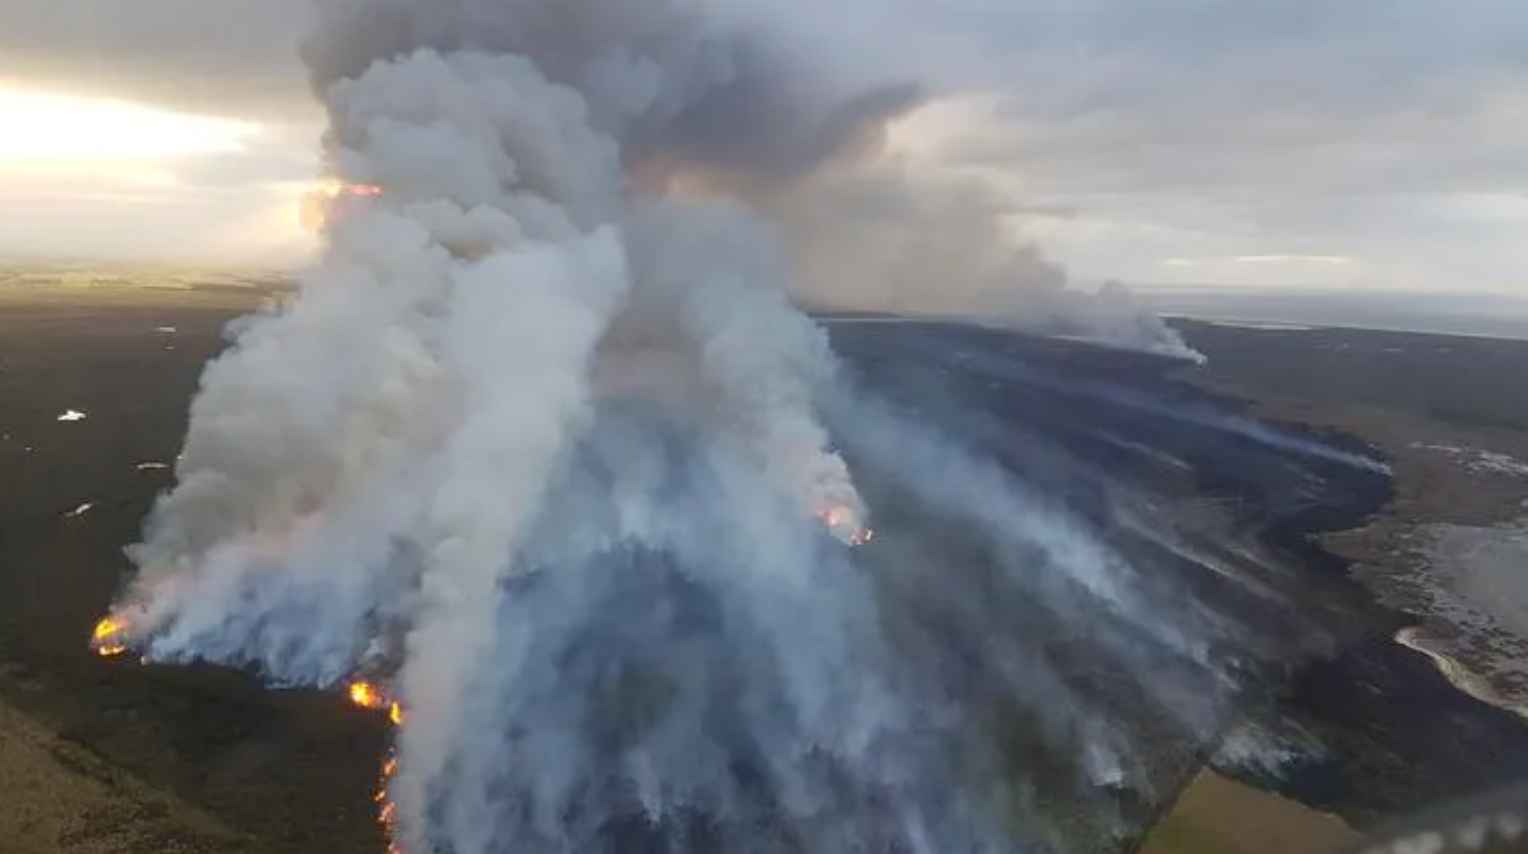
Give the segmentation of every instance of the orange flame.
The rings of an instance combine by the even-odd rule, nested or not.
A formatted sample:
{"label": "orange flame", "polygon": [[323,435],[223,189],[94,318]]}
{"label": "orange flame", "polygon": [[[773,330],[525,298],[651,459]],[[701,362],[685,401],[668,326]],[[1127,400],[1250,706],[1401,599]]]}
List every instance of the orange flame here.
{"label": "orange flame", "polygon": [[388,703],[381,689],[372,683],[361,680],[351,682],[349,689],[349,697],[352,703],[363,708],[378,710],[386,708]]}
{"label": "orange flame", "polygon": [[389,790],[392,779],[397,774],[398,766],[397,754],[390,754],[383,765],[377,791],[374,796],[374,801],[379,804],[378,823],[383,826],[389,837],[388,854],[403,854],[404,848],[392,838],[395,832],[397,813],[396,804],[390,799]]}
{"label": "orange flame", "polygon": [[[372,800],[379,805],[378,820],[389,836],[388,854],[404,854],[404,848],[393,839],[398,810],[389,793],[391,782],[398,770],[398,760],[395,753],[390,753],[382,765],[377,789]],[[406,718],[405,711],[399,702],[390,698],[383,687],[364,680],[353,680],[348,687],[349,700],[359,707],[376,710],[386,709],[390,721],[396,726],[402,726]]]}
{"label": "orange flame", "polygon": [[98,655],[105,657],[113,657],[127,652],[127,647],[122,638],[128,627],[124,621],[109,616],[100,620],[96,625],[92,633],[91,646]]}
{"label": "orange flame", "polygon": [[351,702],[356,706],[372,710],[386,710],[389,719],[395,726],[402,726],[406,719],[406,713],[401,703],[390,696],[386,689],[374,683],[363,680],[353,680],[348,687],[348,695]]}

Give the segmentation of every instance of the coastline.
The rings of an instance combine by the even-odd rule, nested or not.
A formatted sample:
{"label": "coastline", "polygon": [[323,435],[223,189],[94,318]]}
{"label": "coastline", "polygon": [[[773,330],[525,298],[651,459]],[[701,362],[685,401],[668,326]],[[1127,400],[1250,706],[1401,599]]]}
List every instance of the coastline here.
{"label": "coastline", "polygon": [[[1292,548],[1314,570],[1337,570],[1377,612],[1378,625],[1331,661],[1314,665],[1265,716],[1317,744],[1273,741],[1261,748],[1263,757],[1229,763],[1225,752],[1211,759],[1142,842],[1141,854],[1202,854],[1208,852],[1342,851],[1353,848],[1363,832],[1448,800],[1520,780],[1527,769],[1512,770],[1511,748],[1496,745],[1480,756],[1482,743],[1524,741],[1524,685],[1504,663],[1523,661],[1521,637],[1480,616],[1490,607],[1461,608],[1445,570],[1458,557],[1438,548],[1439,534],[1451,530],[1522,535],[1528,490],[1528,422],[1512,395],[1477,394],[1474,406],[1433,407],[1437,401],[1371,382],[1353,383],[1353,374],[1382,378],[1386,362],[1407,348],[1446,356],[1475,347],[1518,347],[1522,365],[1528,366],[1528,345],[1503,339],[1458,339],[1427,333],[1398,335],[1390,332],[1177,321],[1189,343],[1210,355],[1209,365],[1182,370],[1178,377],[1193,387],[1240,402],[1250,416],[1332,440],[1370,443],[1385,454],[1392,467],[1393,494],[1366,512],[1281,526],[1268,534],[1279,548]],[[1327,354],[1343,354],[1328,370],[1302,371],[1314,336]],[[1456,742],[1453,727],[1493,733],[1477,740],[1461,739],[1442,751],[1409,748],[1436,740]],[[1273,815],[1301,839],[1245,832]],[[1440,785],[1418,766],[1438,766],[1449,781]],[[1472,778],[1471,757],[1496,770]],[[1441,592],[1454,596],[1455,608],[1437,608]],[[1369,691],[1352,691],[1355,680],[1372,685]],[[1450,763],[1450,751],[1465,761]]]}
{"label": "coastline", "polygon": [[[1458,798],[1521,783],[1527,776],[1528,728],[1521,713],[1523,637],[1490,618],[1505,584],[1519,574],[1460,569],[1458,557],[1438,548],[1440,532],[1463,531],[1495,541],[1518,534],[1528,498],[1528,479],[1516,463],[1528,459],[1528,403],[1516,392],[1514,378],[1528,367],[1528,342],[1369,331],[1247,329],[1179,321],[1188,341],[1211,356],[1208,366],[1179,372],[1184,383],[1245,404],[1248,415],[1339,442],[1364,442],[1379,450],[1391,465],[1393,495],[1369,515],[1338,525],[1302,525],[1280,532],[1280,541],[1305,540],[1307,565],[1334,570],[1351,587],[1359,622],[1332,658],[1305,666],[1267,716],[1313,734],[1321,750],[1293,756],[1277,770],[1216,765],[1234,778],[1341,818],[1362,831]],[[1528,585],[1504,588],[1525,603]]]}
{"label": "coastline", "polygon": [[[1528,429],[1517,428],[1523,414],[1512,407],[1498,412],[1483,395],[1470,413],[1452,406],[1444,417],[1400,393],[1387,401],[1383,391],[1334,407],[1342,388],[1316,388],[1306,396],[1267,386],[1254,371],[1220,369],[1213,362],[1203,374],[1187,378],[1193,384],[1247,401],[1256,417],[1344,433],[1374,445],[1386,455],[1393,469],[1394,498],[1358,524],[1316,533],[1317,544],[1349,565],[1346,572],[1403,622],[1391,635],[1394,643],[1425,656],[1457,689],[1496,707],[1528,718],[1528,669],[1519,664],[1528,653],[1528,582],[1514,584],[1508,559],[1480,560],[1481,552],[1520,543],[1521,554],[1528,555]],[[1505,347],[1507,339],[1406,332],[1411,348],[1452,352],[1475,343]],[[1295,335],[1313,330],[1229,328],[1209,321],[1182,324],[1190,330],[1249,335]],[[1408,345],[1388,339],[1367,351],[1370,358],[1391,356]],[[1528,369],[1528,341],[1510,343],[1521,351]],[[1386,330],[1369,330],[1358,334],[1394,336]],[[1503,606],[1514,609],[1504,620]],[[1361,349],[1350,358],[1365,358]]]}
{"label": "coastline", "polygon": [[1450,656],[1448,644],[1432,641],[1423,634],[1424,626],[1414,626],[1399,630],[1395,636],[1395,641],[1402,646],[1427,656],[1442,675],[1460,691],[1480,701],[1528,719],[1528,707],[1496,692],[1491,686],[1489,680]]}

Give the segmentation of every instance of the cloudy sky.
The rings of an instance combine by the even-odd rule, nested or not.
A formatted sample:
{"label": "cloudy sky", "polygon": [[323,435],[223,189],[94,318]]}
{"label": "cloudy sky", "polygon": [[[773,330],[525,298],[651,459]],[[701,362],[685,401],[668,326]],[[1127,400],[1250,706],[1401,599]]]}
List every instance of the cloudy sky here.
{"label": "cloudy sky", "polygon": [[[1014,240],[1032,243],[1081,282],[1361,287],[1512,292],[1528,291],[1528,18],[1518,0],[1269,0],[846,0],[822,10],[801,0],[748,0],[779,14],[836,74],[917,82],[930,98],[892,126],[891,149],[915,168],[980,180],[1007,207]],[[234,264],[296,263],[313,243],[297,224],[297,200],[316,178],[322,120],[295,49],[309,23],[307,0],[0,1],[0,257],[105,257]]]}

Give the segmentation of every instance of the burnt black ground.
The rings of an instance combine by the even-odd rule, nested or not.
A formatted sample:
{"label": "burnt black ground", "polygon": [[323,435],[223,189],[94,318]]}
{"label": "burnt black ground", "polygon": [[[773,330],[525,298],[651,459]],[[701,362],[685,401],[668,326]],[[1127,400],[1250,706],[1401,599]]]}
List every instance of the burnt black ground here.
{"label": "burnt black ground", "polygon": [[[1355,526],[1388,500],[1389,479],[1374,472],[1288,450],[1204,422],[1244,411],[1245,403],[1209,394],[1184,379],[1187,368],[1170,360],[938,324],[845,324],[832,327],[832,338],[856,383],[997,458],[1042,492],[1091,522],[1122,549],[1247,620],[1250,634],[1301,652],[1281,668],[1260,669],[1245,711],[1296,718],[1326,741],[1332,759],[1286,780],[1258,781],[1362,823],[1527,776],[1528,726],[1457,693],[1420,657],[1388,642],[1405,617],[1379,609],[1343,575],[1343,563],[1310,543],[1309,532]],[[381,851],[370,798],[387,735],[384,722],[328,694],[265,691],[251,675],[207,668],[160,668],[92,658],[84,642],[128,567],[119,549],[132,541],[155,493],[171,485],[168,472],[135,470],[139,462],[173,462],[201,365],[225,345],[221,326],[254,303],[237,293],[94,293],[77,297],[6,295],[0,306],[0,442],[0,696],[97,754],[193,802],[274,851]],[[1252,543],[1288,570],[1269,577],[1300,603],[1300,619],[1260,612],[1224,582],[1144,539],[1114,518],[1109,497],[1121,485],[1184,508],[1203,508],[1204,549]],[[883,500],[900,492],[892,473],[857,472],[888,534],[875,548],[904,547],[932,560],[973,547],[941,532],[938,520]],[[1164,786],[1149,799],[1113,804],[1136,824],[1148,822],[1214,745],[1164,736],[1154,755]],[[1238,336],[1190,329],[1190,338],[1215,360],[1281,360],[1280,382],[1308,367],[1276,336]],[[1047,637],[1047,654],[1072,666],[1080,683],[1105,696],[1117,680],[1088,670],[1087,642],[1060,631]],[[938,627],[939,608],[890,591],[890,608],[906,624]],[[1306,658],[1302,631],[1314,624],[1336,637],[1331,657]],[[1361,454],[1370,450],[1351,436],[1311,436]],[[1041,755],[1019,737],[1010,758],[1019,763]],[[68,407],[88,412],[88,420],[71,424],[54,420]],[[1369,332],[1333,331],[1343,341],[1364,342]],[[1444,382],[1452,374],[1440,367],[1417,381]],[[86,501],[95,505],[78,519],[64,514]],[[1328,374],[1344,370],[1337,359],[1318,364]],[[856,450],[850,436],[842,444],[852,463]]]}
{"label": "burnt black ground", "polygon": [[[1251,402],[1205,392],[1199,379],[1205,375],[1304,396],[1330,408],[1362,400],[1492,424],[1520,420],[1522,398],[1510,392],[1512,365],[1528,366],[1528,343],[1327,329],[1297,334],[1184,324],[1190,342],[1211,356],[1208,370],[1169,360],[934,324],[846,324],[834,327],[835,345],[876,389],[909,401],[986,444],[1107,532],[1115,532],[1103,494],[1122,482],[1157,496],[1195,496],[1224,502],[1232,537],[1260,545],[1297,574],[1280,583],[1315,628],[1330,633],[1334,645],[1322,654],[1294,657],[1287,675],[1270,677],[1271,694],[1242,697],[1242,713],[1272,723],[1293,722],[1320,738],[1327,758],[1286,768],[1279,776],[1224,768],[1246,780],[1342,816],[1359,826],[1528,779],[1528,726],[1516,716],[1478,702],[1455,690],[1424,657],[1391,642],[1393,632],[1415,620],[1375,605],[1368,593],[1345,577],[1346,561],[1321,549],[1311,535],[1358,526],[1390,500],[1393,486],[1385,475],[1262,443],[1214,425],[1217,419],[1246,417]],[[1279,616],[1241,609],[1196,566],[1177,564],[1169,572],[1240,617],[1249,630],[1279,632]],[[1384,454],[1355,437],[1283,423],[1279,433],[1378,458]],[[1101,432],[1171,455],[1192,467],[1191,474],[1173,470],[1143,451],[1099,440]],[[1150,560],[1150,549],[1125,547],[1134,558]]]}

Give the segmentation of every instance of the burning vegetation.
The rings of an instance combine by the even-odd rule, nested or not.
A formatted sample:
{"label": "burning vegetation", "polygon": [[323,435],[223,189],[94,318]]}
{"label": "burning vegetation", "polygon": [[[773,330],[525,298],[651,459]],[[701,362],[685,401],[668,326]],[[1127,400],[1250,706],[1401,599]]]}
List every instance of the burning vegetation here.
{"label": "burning vegetation", "polygon": [[391,783],[398,770],[398,761],[395,753],[390,753],[382,766],[378,787],[373,799],[378,805],[378,821],[383,827],[389,840],[387,854],[403,854],[404,848],[395,839],[397,808],[389,793]]}
{"label": "burning vegetation", "polygon": [[[397,813],[397,806],[390,796],[391,783],[398,770],[398,760],[395,752],[390,752],[382,765],[377,790],[372,798],[378,806],[378,822],[383,826],[389,840],[388,854],[403,854],[403,847],[394,839]],[[390,696],[389,692],[377,683],[358,679],[351,682],[348,687],[348,697],[354,705],[370,710],[386,710],[390,722],[395,726],[402,726],[406,718],[401,703]]]}
{"label": "burning vegetation", "polygon": [[114,617],[109,616],[100,620],[96,625],[93,631],[91,641],[91,648],[99,655],[103,657],[114,657],[125,653],[128,649],[124,639],[128,627],[126,622]]}
{"label": "burning vegetation", "polygon": [[406,716],[401,703],[390,695],[384,688],[375,683],[363,680],[355,680],[349,684],[348,695],[351,702],[355,705],[366,709],[379,711],[386,710],[390,721],[395,725],[400,726],[404,723]]}
{"label": "burning vegetation", "polygon": [[377,710],[386,708],[387,702],[384,695],[379,688],[370,682],[362,681],[353,681],[349,687],[349,696],[352,703],[363,708]]}

